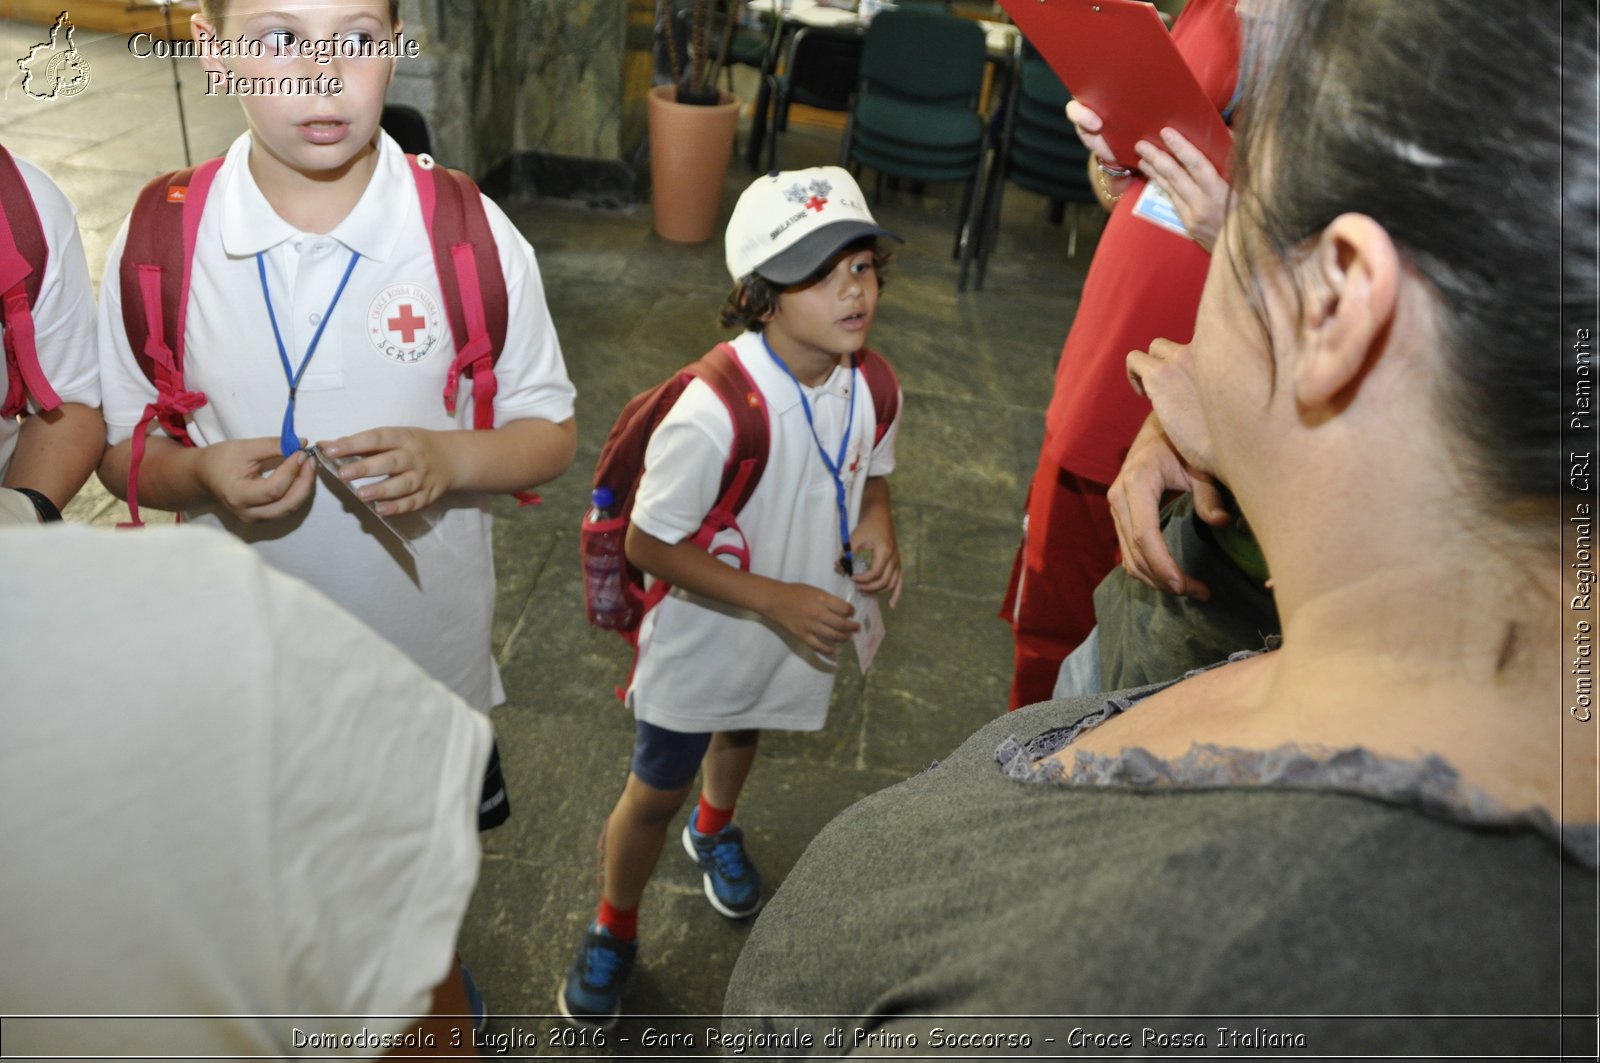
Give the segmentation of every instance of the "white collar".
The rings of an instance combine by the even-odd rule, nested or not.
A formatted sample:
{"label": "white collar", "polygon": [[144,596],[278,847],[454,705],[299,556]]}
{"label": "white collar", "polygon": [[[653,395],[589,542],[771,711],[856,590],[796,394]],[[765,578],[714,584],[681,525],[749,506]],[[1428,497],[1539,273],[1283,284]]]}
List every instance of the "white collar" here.
{"label": "white collar", "polygon": [[[391,254],[402,229],[420,220],[415,186],[405,155],[389,136],[380,130],[378,161],[370,181],[354,208],[327,236],[365,258],[381,261]],[[248,131],[236,139],[230,147],[219,177],[222,239],[225,252],[232,257],[249,257],[305,234],[278,215],[255,182],[247,164],[253,141]]]}
{"label": "white collar", "polygon": [[[801,392],[796,386],[796,379],[773,359],[762,334],[747,330],[731,343],[742,365],[761,390],[771,411],[780,415],[800,404]],[[820,386],[805,388],[812,396],[827,395],[843,398],[848,396],[851,363],[846,359],[842,359]]]}

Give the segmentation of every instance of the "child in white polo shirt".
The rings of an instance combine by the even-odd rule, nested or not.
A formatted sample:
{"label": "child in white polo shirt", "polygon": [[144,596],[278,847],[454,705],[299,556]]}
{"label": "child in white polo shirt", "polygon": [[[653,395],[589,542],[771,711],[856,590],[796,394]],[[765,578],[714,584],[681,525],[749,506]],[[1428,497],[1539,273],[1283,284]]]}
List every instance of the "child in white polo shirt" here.
{"label": "child in white polo shirt", "polygon": [[[0,293],[33,290],[33,298],[0,316],[0,332],[32,327],[33,343],[6,334],[8,383],[0,383],[0,403],[7,413],[0,420],[0,523],[30,523],[60,520],[60,513],[98,464],[104,445],[94,327],[93,293],[73,205],[44,172],[0,147],[0,167],[12,168],[4,177],[7,187],[23,186],[31,203],[17,202],[16,210],[32,214],[29,224],[10,225],[13,237],[0,243],[17,248],[17,257],[0,262]],[[42,244],[44,269],[35,277],[27,252],[36,237]]]}
{"label": "child in white polo shirt", "polygon": [[[492,493],[526,490],[563,472],[574,455],[573,396],[531,248],[496,206],[483,201],[507,288],[507,337],[494,372],[493,430],[473,430],[473,389],[463,380],[453,415],[441,400],[456,348],[415,181],[401,149],[378,127],[394,54],[354,56],[356,46],[394,40],[401,29],[393,0],[208,0],[194,21],[197,40],[231,46],[202,56],[204,67],[246,79],[338,78],[338,93],[240,96],[250,130],[232,145],[208,192],[196,239],[184,332],[185,387],[207,397],[184,423],[194,448],[157,431],[149,435],[138,476],[140,500],[228,529],[249,542],[276,568],[303,578],[370,625],[479,711],[505,700],[488,639],[494,594],[490,508]],[[108,486],[126,497],[134,434],[157,391],[137,365],[124,324],[119,274],[127,226],[110,249],[100,308],[99,337],[110,448],[101,469]],[[313,440],[330,458],[353,459],[340,473],[409,541],[403,545],[291,442]]]}
{"label": "child in white polo shirt", "polygon": [[608,1025],[620,1011],[620,993],[636,952],[638,905],[674,817],[699,771],[702,794],[682,837],[714,909],[731,919],[749,917],[761,904],[761,880],[748,859],[732,813],[754,758],[760,729],[817,730],[824,724],[835,671],[835,652],[857,629],[856,602],[883,590],[897,603],[902,578],[886,479],[894,464],[895,420],[880,434],[872,394],[857,367],[873,320],[879,291],[880,237],[899,239],[876,225],[852,176],[836,166],[762,176],[740,197],[726,235],[727,265],[736,283],[721,314],[724,326],[744,326],[731,348],[768,409],[770,445],[762,477],[737,518],[749,552],[749,570],[726,564],[712,554],[739,533],[723,530],[706,551],[691,541],[717,499],[735,428],[724,403],[704,381],[691,382],[650,438],[626,542],[628,556],[641,570],[675,588],[645,615],[639,632],[637,665],[626,697],[637,718],[636,743],[626,787],[607,823],[602,899],[557,1000],[562,1013],[579,1024]]}

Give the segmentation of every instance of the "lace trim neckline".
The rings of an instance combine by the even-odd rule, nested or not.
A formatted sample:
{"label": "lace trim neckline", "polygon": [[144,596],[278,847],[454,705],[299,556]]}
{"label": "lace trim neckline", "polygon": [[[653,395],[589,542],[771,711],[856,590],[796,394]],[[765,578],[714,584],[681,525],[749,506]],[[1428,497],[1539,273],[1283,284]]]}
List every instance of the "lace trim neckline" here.
{"label": "lace trim neckline", "polygon": [[1079,749],[1069,772],[1060,761],[1047,759],[1083,734],[1158,691],[1153,690],[1136,698],[1113,698],[1073,724],[1052,729],[1024,742],[1012,734],[997,748],[994,759],[1008,777],[1019,782],[1068,786],[1210,789],[1246,786],[1346,792],[1398,805],[1411,806],[1428,815],[1476,826],[1527,827],[1549,838],[1584,867],[1594,870],[1600,862],[1600,823],[1560,824],[1543,807],[1514,811],[1465,781],[1447,761],[1435,754],[1411,761],[1377,755],[1362,747],[1333,749],[1289,743],[1263,751],[1196,743],[1181,757],[1167,760],[1137,746],[1112,756]]}

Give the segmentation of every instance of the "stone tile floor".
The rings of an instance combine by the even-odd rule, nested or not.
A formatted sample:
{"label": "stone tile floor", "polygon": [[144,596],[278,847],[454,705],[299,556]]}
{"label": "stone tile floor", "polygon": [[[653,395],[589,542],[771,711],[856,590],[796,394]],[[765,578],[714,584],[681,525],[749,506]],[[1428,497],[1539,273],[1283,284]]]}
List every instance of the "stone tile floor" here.
{"label": "stone tile floor", "polygon": [[[873,203],[879,220],[908,239],[896,257],[872,338],[898,368],[907,401],[893,496],[908,585],[871,673],[863,677],[847,650],[826,729],[818,734],[768,736],[739,814],[764,876],[776,887],[821,825],[850,802],[924,768],[1005,707],[1010,667],[1009,633],[996,615],[1018,537],[1022,504],[1042,433],[1042,414],[1100,220],[1088,208],[1075,259],[1067,255],[1068,229],[1048,225],[1046,203],[1028,192],[1009,188],[985,292],[958,292],[950,248],[961,188],[936,184],[919,195],[890,188]],[[481,881],[460,942],[494,1013],[490,1035],[518,1041],[517,1054],[582,1054],[583,1049],[548,1044],[556,990],[594,903],[595,837],[624,780],[631,745],[632,719],[611,692],[626,678],[630,656],[621,641],[584,624],[576,536],[599,443],[624,400],[720,340],[714,314],[728,286],[719,239],[697,247],[669,244],[652,234],[650,206],[600,212],[562,201],[526,199],[502,203],[539,254],[547,295],[578,392],[579,456],[571,472],[546,489],[542,508],[501,510],[494,544],[500,580],[493,640],[511,700],[494,714],[516,813],[507,826],[485,837]],[[40,27],[0,20],[0,142],[49,170],[77,204],[92,271],[98,280],[107,248],[141,183],[184,162],[170,63],[130,56],[125,38],[79,32],[77,43],[92,65],[92,83],[75,98],[41,102],[22,95],[13,60],[45,36]],[[747,929],[711,912],[689,860],[670,841],[644,903],[640,960],[625,1000],[630,1012],[598,1054],[630,1054],[647,1028],[691,1035],[699,1048]],[[204,97],[193,61],[179,64],[191,146],[196,160],[221,152],[244,125],[235,101]],[[792,127],[785,140],[787,166],[833,162],[838,133]],[[92,482],[69,509],[69,518],[107,525],[121,518],[122,505]],[[737,158],[725,183],[723,218],[751,175]]]}

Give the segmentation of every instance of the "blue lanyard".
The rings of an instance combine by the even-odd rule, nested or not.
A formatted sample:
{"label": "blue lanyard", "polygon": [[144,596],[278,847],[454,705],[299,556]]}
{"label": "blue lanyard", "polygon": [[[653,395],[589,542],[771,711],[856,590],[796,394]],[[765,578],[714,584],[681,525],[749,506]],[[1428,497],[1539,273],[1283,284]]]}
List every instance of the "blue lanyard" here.
{"label": "blue lanyard", "polygon": [[837,457],[831,459],[816,430],[814,416],[806,396],[804,388],[787,365],[772,349],[763,332],[761,339],[768,354],[794,383],[818,453],[834,482],[842,548],[840,563],[845,575],[853,575],[853,557],[849,533],[847,496],[842,474],[843,463],[847,455],[856,401],[856,368],[853,355],[851,362],[851,381],[846,422]]}
{"label": "blue lanyard", "polygon": [[359,253],[353,251],[348,265],[297,370],[293,369],[276,319],[270,295],[264,262],[264,253],[258,252],[256,258],[261,286],[278,351],[289,387],[287,405],[283,421],[280,448],[285,458],[301,448],[294,422],[295,403],[299,384],[359,258]]}

